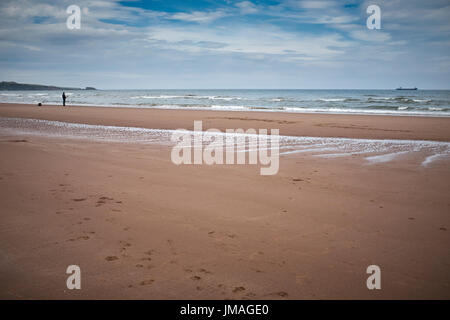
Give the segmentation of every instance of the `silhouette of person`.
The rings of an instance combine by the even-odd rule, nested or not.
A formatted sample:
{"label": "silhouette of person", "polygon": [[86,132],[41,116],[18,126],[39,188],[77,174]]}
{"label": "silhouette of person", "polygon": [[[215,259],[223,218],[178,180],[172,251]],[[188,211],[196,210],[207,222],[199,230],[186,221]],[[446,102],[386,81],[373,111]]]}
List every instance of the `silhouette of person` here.
{"label": "silhouette of person", "polygon": [[66,98],[65,92],[63,92],[62,96],[63,102],[63,106],[65,106]]}

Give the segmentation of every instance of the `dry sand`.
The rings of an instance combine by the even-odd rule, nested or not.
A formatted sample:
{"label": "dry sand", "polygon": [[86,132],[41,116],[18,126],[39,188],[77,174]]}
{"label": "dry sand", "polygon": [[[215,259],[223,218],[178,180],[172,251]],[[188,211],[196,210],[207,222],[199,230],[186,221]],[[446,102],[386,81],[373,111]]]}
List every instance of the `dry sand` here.
{"label": "dry sand", "polygon": [[[26,136],[2,135],[0,139],[0,299],[56,298],[67,299],[133,298],[154,299],[309,299],[450,298],[450,198],[450,170],[446,160],[425,168],[412,161],[396,161],[365,166],[360,156],[332,160],[308,157],[300,154],[282,158],[279,173],[274,176],[260,176],[258,167],[247,165],[210,166],[175,166],[170,160],[170,148],[163,146],[99,142]],[[208,127],[225,128],[280,128],[280,134],[339,137],[450,140],[450,118],[405,117],[185,111],[73,107],[63,108],[3,104],[0,108],[0,117],[21,117],[82,123],[161,128],[190,128],[194,119],[208,121]],[[71,264],[80,265],[82,273],[82,290],[67,290],[65,269]],[[369,291],[366,286],[366,267],[372,264],[380,265],[382,273],[382,289]]]}

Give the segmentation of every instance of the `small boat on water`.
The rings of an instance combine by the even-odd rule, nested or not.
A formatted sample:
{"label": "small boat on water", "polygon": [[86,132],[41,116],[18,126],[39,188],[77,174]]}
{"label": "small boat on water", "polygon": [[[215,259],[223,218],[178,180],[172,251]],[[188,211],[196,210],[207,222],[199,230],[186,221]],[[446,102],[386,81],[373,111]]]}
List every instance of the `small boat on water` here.
{"label": "small boat on water", "polygon": [[411,88],[406,88],[398,87],[400,88],[396,88],[396,90],[418,90],[417,87]]}

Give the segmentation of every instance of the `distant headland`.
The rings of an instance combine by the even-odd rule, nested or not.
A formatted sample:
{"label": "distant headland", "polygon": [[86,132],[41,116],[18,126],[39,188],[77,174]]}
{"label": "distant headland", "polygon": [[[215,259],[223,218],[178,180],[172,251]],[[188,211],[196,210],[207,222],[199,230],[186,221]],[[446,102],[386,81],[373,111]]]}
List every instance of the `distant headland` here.
{"label": "distant headland", "polygon": [[50,86],[46,85],[30,84],[19,83],[11,81],[7,82],[8,81],[3,81],[1,82],[0,83],[0,90],[96,90],[96,88],[92,87],[80,88],[66,87]]}

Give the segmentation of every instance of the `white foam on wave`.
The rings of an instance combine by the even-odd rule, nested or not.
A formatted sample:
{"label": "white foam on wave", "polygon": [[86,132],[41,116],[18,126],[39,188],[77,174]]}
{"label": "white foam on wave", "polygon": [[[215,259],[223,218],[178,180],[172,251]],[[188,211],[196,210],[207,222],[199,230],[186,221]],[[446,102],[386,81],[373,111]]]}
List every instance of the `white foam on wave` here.
{"label": "white foam on wave", "polygon": [[444,158],[450,156],[447,154],[433,154],[433,155],[426,157],[424,161],[420,164],[425,167],[431,164],[433,162],[441,158]]}
{"label": "white foam on wave", "polygon": [[200,99],[221,100],[230,101],[233,100],[240,100],[244,99],[242,97],[214,96],[191,95],[140,95],[138,96],[133,96],[129,98],[134,99]]}
{"label": "white foam on wave", "polygon": [[9,93],[0,93],[0,96],[4,96],[9,97],[7,96],[14,97],[21,96],[21,94]]}
{"label": "white foam on wave", "polygon": [[327,148],[314,148],[295,150],[289,151],[281,153],[279,154],[281,155],[285,155],[299,153],[315,152],[330,151],[334,151],[338,149],[335,147],[329,147]]}
{"label": "white foam on wave", "polygon": [[344,98],[322,98],[317,100],[320,100],[318,101],[329,102],[341,102],[347,100]]}
{"label": "white foam on wave", "polygon": [[248,106],[238,105],[229,105],[225,106],[219,105],[211,105],[211,108],[215,110],[250,110]]}
{"label": "white foam on wave", "polygon": [[365,159],[371,163],[374,164],[374,163],[378,163],[389,162],[400,155],[405,154],[411,152],[409,151],[399,151],[401,152],[397,152],[385,154],[374,156],[366,157]]}
{"label": "white foam on wave", "polygon": [[143,95],[139,96],[134,96],[130,98],[133,99],[167,99],[184,98],[192,98],[192,96],[176,95],[164,95],[152,96],[146,95]]}
{"label": "white foam on wave", "polygon": [[[408,107],[399,107],[395,110],[379,109],[348,108],[338,108],[334,107],[326,108],[296,107],[285,107],[283,111],[294,113],[315,113],[338,114],[369,114],[384,115],[407,116],[412,116],[443,117],[448,117],[450,113],[446,111],[442,108],[429,108],[422,110],[409,110]],[[266,110],[269,111],[278,111],[276,110]]]}

